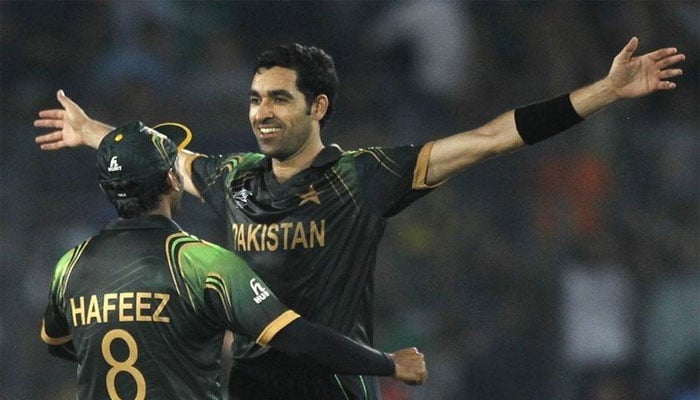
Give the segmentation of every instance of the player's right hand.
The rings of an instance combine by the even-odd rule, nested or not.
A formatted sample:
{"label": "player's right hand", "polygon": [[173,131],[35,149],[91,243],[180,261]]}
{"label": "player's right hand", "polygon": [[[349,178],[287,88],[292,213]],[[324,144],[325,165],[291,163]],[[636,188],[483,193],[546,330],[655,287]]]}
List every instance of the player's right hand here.
{"label": "player's right hand", "polygon": [[82,108],[65,95],[62,89],[57,92],[57,98],[63,109],[50,109],[39,111],[39,119],[34,121],[34,126],[41,128],[50,128],[55,130],[36,137],[35,142],[40,145],[41,150],[55,150],[67,147],[76,147],[82,145],[87,145],[96,149],[101,140],[111,129],[111,127],[89,118]]}
{"label": "player's right hand", "polygon": [[390,357],[394,360],[395,366],[394,379],[399,380],[410,385],[421,385],[427,380],[428,374],[426,367],[424,356],[417,348],[413,347],[399,350],[389,354]]}

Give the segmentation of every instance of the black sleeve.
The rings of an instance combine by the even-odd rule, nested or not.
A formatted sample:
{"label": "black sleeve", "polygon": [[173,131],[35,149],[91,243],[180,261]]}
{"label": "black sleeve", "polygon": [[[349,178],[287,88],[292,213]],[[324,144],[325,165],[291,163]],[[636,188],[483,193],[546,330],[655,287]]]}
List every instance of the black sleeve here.
{"label": "black sleeve", "polygon": [[347,337],[321,325],[313,324],[299,317],[276,334],[270,342],[271,346],[291,356],[300,357],[310,360],[332,373],[362,375],[390,376],[394,374],[394,362],[387,354],[359,343]]}
{"label": "black sleeve", "polygon": [[48,345],[48,352],[52,355],[73,362],[77,362],[77,359],[72,341],[61,345]]}

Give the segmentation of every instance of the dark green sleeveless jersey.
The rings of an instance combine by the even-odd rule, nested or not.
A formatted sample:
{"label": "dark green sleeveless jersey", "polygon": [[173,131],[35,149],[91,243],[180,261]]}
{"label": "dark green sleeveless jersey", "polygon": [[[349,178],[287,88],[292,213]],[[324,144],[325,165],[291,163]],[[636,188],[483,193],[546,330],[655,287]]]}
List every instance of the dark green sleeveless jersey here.
{"label": "dark green sleeveless jersey", "polygon": [[78,364],[78,399],[221,399],[219,357],[224,331],[228,329],[253,338],[260,345],[266,345],[278,331],[299,316],[281,304],[245,262],[227,250],[183,232],[174,222],[162,216],[148,216],[126,220],[118,220],[110,224],[99,234],[66,253],[59,261],[54,272],[49,301],[41,334],[43,340],[50,345],[59,346],[72,342]]}
{"label": "dark green sleeveless jersey", "polygon": [[[245,260],[285,304],[308,320],[325,325],[368,345],[372,345],[373,295],[373,274],[378,243],[384,231],[387,219],[430,190],[425,181],[428,158],[432,143],[419,147],[371,148],[344,152],[334,146],[327,147],[319,154],[310,167],[280,185],[273,176],[270,159],[258,153],[241,153],[224,156],[203,156],[195,159],[190,166],[192,178],[204,201],[226,220],[229,228],[228,246]],[[251,341],[236,340],[233,357],[243,364],[254,364],[256,357],[271,368],[280,365],[290,369],[289,362],[270,362],[271,358],[284,359],[282,355],[269,348],[262,348]],[[365,391],[364,377],[357,390]]]}

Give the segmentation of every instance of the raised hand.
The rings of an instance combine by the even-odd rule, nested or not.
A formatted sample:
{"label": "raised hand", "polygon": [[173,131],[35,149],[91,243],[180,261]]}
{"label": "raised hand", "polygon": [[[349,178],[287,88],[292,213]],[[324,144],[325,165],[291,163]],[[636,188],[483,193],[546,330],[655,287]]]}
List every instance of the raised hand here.
{"label": "raised hand", "polygon": [[86,145],[96,149],[102,138],[113,128],[96,120],[89,118],[82,108],[65,95],[62,89],[57,92],[57,99],[63,108],[43,110],[39,112],[39,119],[34,121],[34,126],[41,128],[50,128],[55,130],[46,134],[40,135],[35,138],[35,142],[40,145],[41,150],[56,150],[67,147],[76,147],[82,145]]}
{"label": "raised hand", "polygon": [[659,49],[634,58],[633,54],[638,46],[639,41],[637,37],[632,37],[631,39],[614,59],[607,78],[618,98],[631,98],[643,96],[659,90],[670,90],[676,88],[676,84],[668,79],[682,75],[682,70],[678,68],[669,68],[685,59],[685,55],[680,53],[674,47]]}
{"label": "raised hand", "polygon": [[427,380],[428,374],[425,362],[424,355],[414,347],[399,350],[388,355],[394,360],[395,366],[395,372],[393,378],[410,385],[421,385]]}

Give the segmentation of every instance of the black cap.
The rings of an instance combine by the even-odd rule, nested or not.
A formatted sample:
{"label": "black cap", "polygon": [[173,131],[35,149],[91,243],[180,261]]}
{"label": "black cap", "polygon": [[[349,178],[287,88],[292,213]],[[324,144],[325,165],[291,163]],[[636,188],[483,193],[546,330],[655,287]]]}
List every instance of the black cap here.
{"label": "black cap", "polygon": [[167,172],[176,162],[179,145],[183,148],[191,138],[191,133],[188,128],[181,124],[169,123],[158,125],[156,129],[147,127],[142,122],[138,121],[123,125],[115,129],[103,138],[97,150],[97,159],[98,179],[100,184],[122,181],[128,182],[128,190],[120,191],[111,195],[121,198],[133,197],[149,186],[162,182]]}

